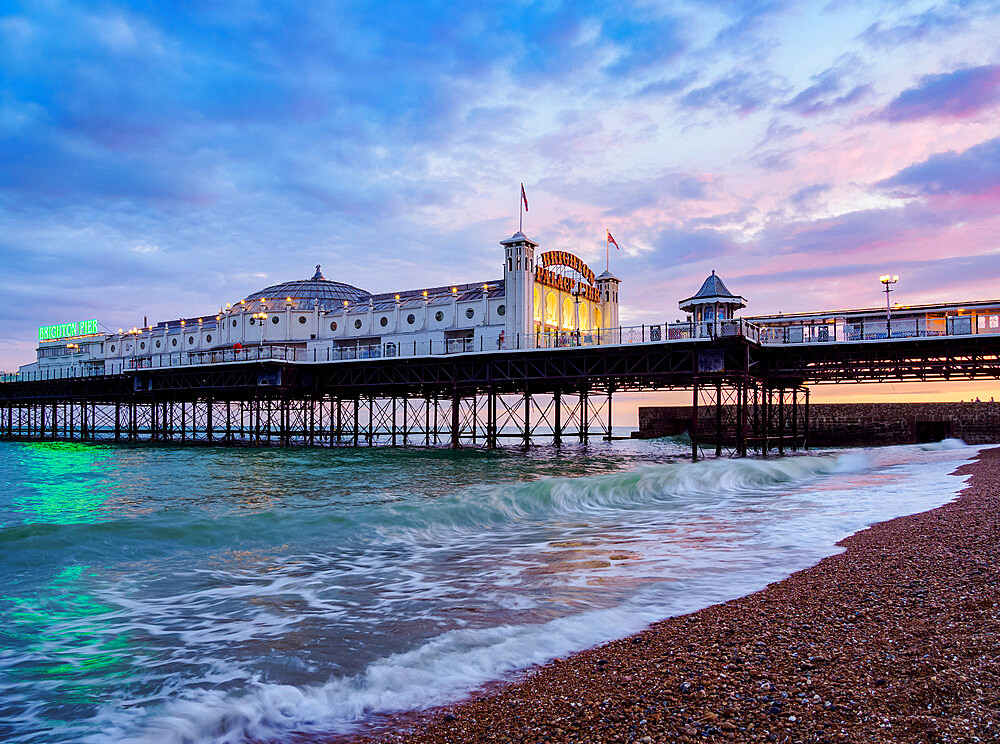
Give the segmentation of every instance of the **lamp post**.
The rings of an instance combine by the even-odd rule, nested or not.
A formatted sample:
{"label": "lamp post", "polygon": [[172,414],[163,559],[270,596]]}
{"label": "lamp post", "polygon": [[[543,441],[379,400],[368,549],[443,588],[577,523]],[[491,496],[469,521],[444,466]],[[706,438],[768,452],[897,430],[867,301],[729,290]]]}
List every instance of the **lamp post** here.
{"label": "lamp post", "polygon": [[580,321],[580,294],[579,283],[577,286],[575,293],[575,314],[574,323],[576,339],[576,345],[581,346]]}
{"label": "lamp post", "polygon": [[266,323],[267,313],[262,311],[257,313],[252,314],[252,317],[257,320],[261,327],[260,331],[261,333],[259,345],[263,350],[265,342]]}
{"label": "lamp post", "polygon": [[887,302],[887,339],[891,339],[891,309],[890,298],[891,286],[900,280],[898,275],[890,275],[886,274],[879,277],[879,281],[884,285],[884,290],[886,294]]}

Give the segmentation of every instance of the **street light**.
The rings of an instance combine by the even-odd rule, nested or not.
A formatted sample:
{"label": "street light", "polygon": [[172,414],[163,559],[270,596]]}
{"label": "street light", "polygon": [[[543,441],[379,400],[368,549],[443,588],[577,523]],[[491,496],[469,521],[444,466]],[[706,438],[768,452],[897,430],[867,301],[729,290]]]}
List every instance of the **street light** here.
{"label": "street light", "polygon": [[887,302],[887,339],[891,339],[891,308],[890,299],[891,285],[899,281],[899,275],[890,275],[886,274],[879,277],[879,281],[884,285],[884,290],[886,294]]}
{"label": "street light", "polygon": [[261,328],[261,337],[259,346],[263,347],[265,343],[266,324],[266,320],[268,316],[266,312],[260,312],[252,314],[252,317],[257,320]]}

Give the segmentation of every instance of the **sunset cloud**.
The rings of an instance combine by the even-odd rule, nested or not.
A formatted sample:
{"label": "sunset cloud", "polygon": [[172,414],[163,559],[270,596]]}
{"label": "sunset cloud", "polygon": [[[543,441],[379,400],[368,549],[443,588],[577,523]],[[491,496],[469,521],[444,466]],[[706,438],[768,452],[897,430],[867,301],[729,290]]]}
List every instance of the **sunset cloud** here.
{"label": "sunset cloud", "polygon": [[110,328],[209,311],[268,283],[309,276],[318,262],[327,276],[377,291],[496,277],[500,270],[498,241],[517,228],[518,183],[525,182],[533,205],[524,228],[546,248],[568,249],[603,265],[608,227],[623,247],[611,260],[622,279],[623,324],[677,315],[676,300],[693,292],[714,267],[757,313],[870,302],[873,273],[892,263],[912,301],[988,293],[1000,280],[996,258],[1000,60],[996,57],[995,10],[977,4],[751,3],[582,3],[440,5],[399,2],[157,4],[114,1],[93,6],[57,0],[4,7],[0,20],[0,254],[3,290],[15,305],[0,327],[0,370],[31,360],[36,325],[97,316]]}
{"label": "sunset cloud", "polygon": [[995,106],[1000,100],[1000,64],[960,69],[947,73],[927,75],[921,78],[919,84],[902,92],[886,106],[880,115],[890,121],[898,122],[932,118],[969,118]]}
{"label": "sunset cloud", "polygon": [[879,183],[881,188],[913,195],[936,195],[947,194],[972,195],[1000,189],[1000,136],[970,148],[962,152],[947,152],[934,154],[925,161],[907,167],[895,175]]}

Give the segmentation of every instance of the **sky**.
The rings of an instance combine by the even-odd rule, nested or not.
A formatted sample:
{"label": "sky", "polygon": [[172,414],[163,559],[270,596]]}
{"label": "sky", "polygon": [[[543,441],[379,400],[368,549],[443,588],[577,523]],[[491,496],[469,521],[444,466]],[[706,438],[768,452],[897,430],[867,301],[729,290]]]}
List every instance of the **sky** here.
{"label": "sky", "polygon": [[906,303],[997,298],[1000,288],[1000,2],[546,2],[81,2],[8,0],[0,5],[0,283],[6,301],[0,329],[0,370],[33,360],[38,326],[95,317],[111,329],[207,313],[271,283],[309,277],[319,262],[325,276],[378,292],[502,277],[500,240],[516,230],[520,182],[530,198],[524,230],[546,249],[569,250],[603,271],[606,228],[622,247],[610,258],[621,287],[622,324],[656,323],[680,318],[676,300],[694,293],[713,268],[756,314],[879,305],[882,273],[900,274],[894,299]]}

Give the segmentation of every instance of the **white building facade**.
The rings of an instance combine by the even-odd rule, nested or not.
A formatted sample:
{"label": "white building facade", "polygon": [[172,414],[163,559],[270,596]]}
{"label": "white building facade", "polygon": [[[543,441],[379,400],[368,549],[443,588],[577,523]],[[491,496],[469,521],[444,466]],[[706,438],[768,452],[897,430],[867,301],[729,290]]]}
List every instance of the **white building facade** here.
{"label": "white building facade", "polygon": [[607,272],[598,277],[577,256],[561,250],[535,255],[538,244],[519,232],[500,242],[504,252],[503,278],[480,282],[376,293],[324,277],[318,264],[312,278],[281,283],[252,292],[239,301],[227,303],[214,313],[170,320],[110,333],[100,331],[96,319],[40,328],[36,362],[21,367],[21,372],[103,374],[144,367],[178,366],[204,360],[207,353],[230,350],[293,350],[295,360],[320,361],[349,358],[400,357],[571,344],[618,327],[618,279]]}

